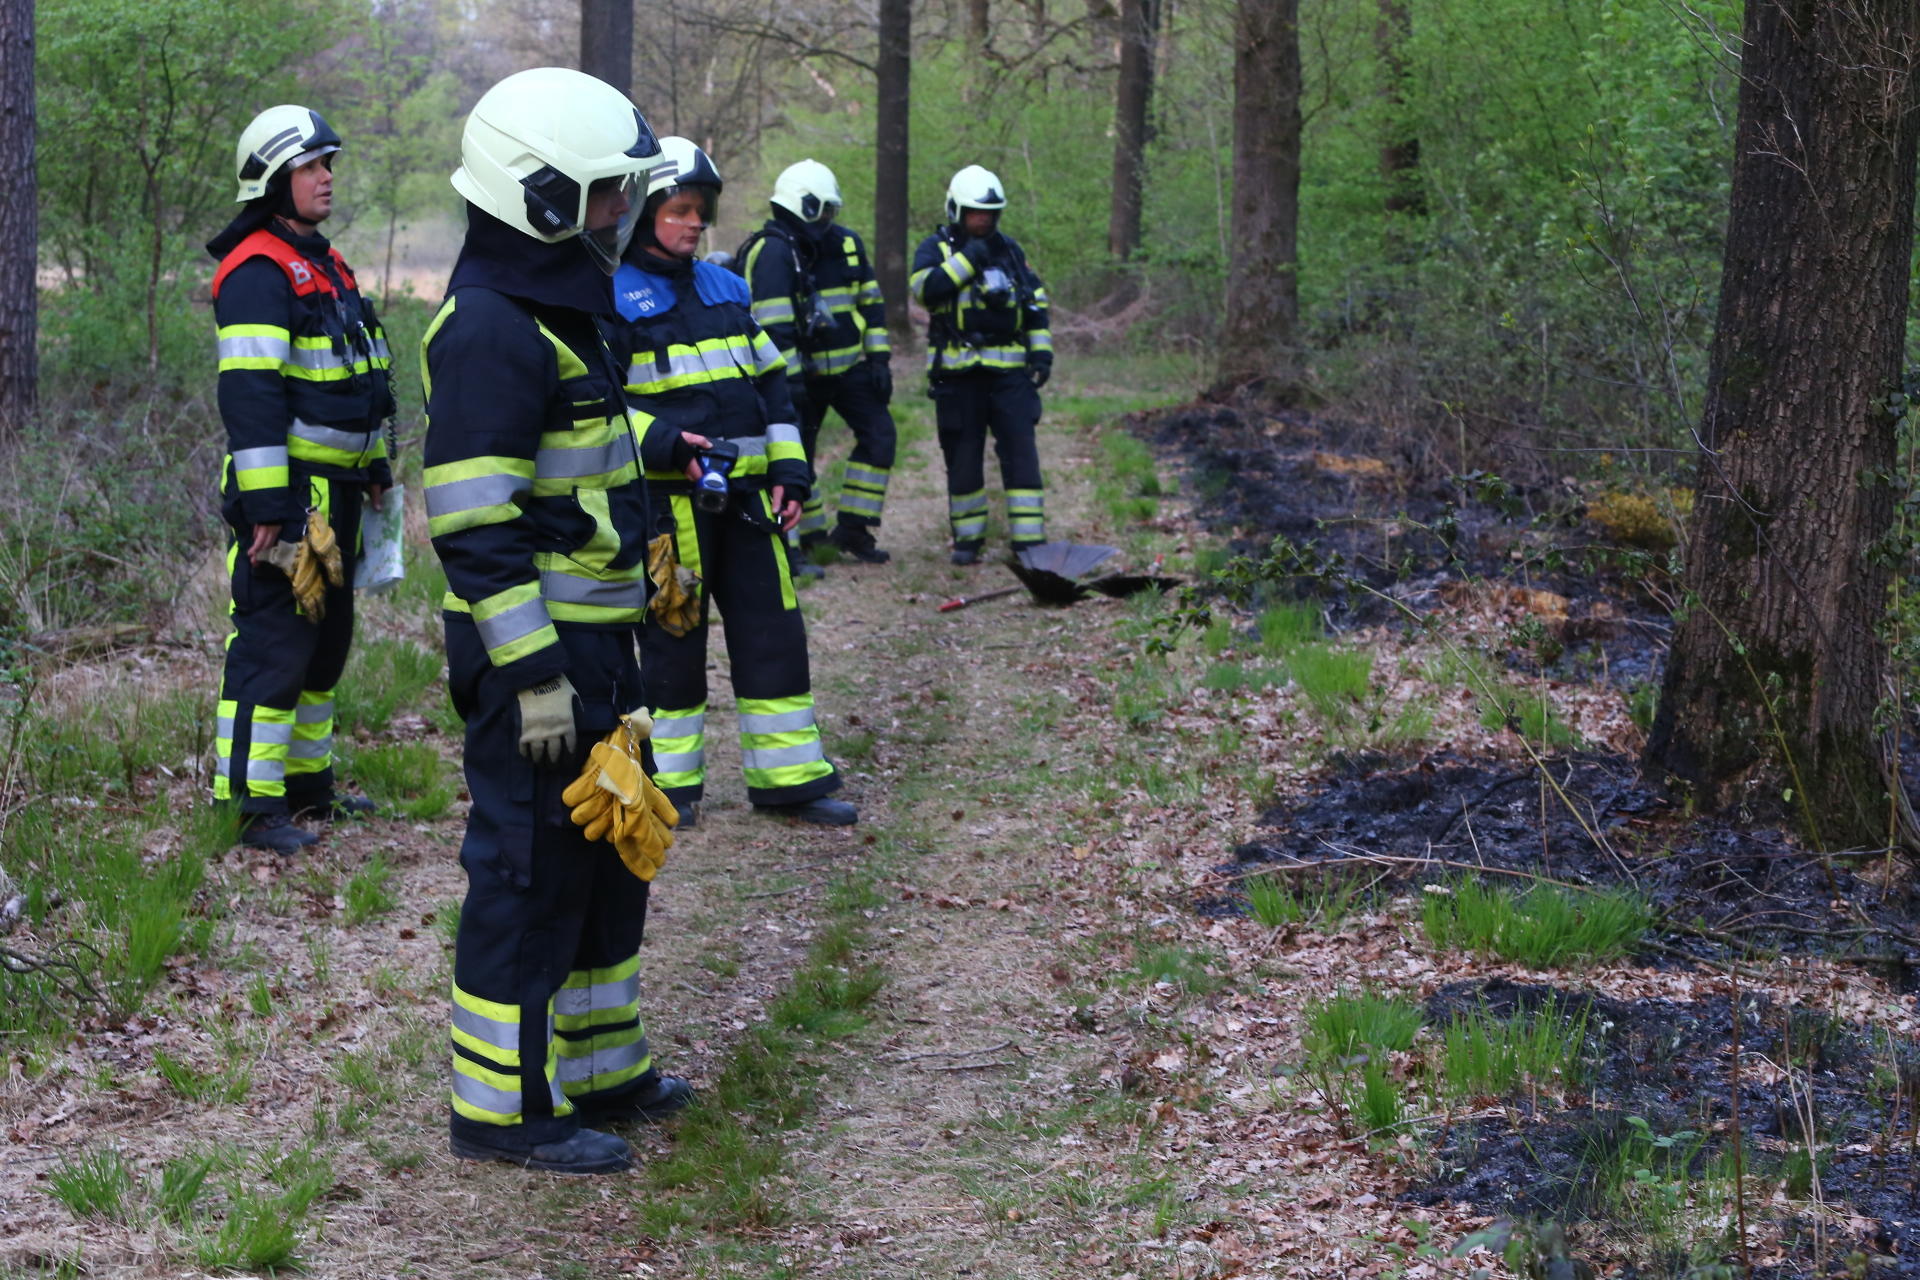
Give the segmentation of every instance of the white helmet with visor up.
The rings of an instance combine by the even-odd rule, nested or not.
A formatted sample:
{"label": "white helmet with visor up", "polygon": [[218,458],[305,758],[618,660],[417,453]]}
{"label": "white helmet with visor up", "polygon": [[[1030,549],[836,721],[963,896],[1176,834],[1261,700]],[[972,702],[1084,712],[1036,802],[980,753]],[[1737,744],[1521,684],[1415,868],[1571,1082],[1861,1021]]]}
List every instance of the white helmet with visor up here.
{"label": "white helmet with visor up", "polygon": [[[506,224],[543,242],[554,243],[578,236],[597,266],[611,275],[638,221],[641,188],[660,157],[660,144],[645,119],[624,94],[599,79],[574,69],[535,68],[509,76],[484,93],[469,115],[462,135],[462,165],[451,177],[452,186],[468,201]],[[590,226],[589,201],[617,194],[610,206],[621,211],[603,226]]]}
{"label": "white helmet with visor up", "polygon": [[236,174],[238,182],[237,202],[248,202],[266,194],[276,178],[313,160],[342,150],[342,140],[319,113],[301,105],[281,104],[262,111],[241,131],[236,150]]}

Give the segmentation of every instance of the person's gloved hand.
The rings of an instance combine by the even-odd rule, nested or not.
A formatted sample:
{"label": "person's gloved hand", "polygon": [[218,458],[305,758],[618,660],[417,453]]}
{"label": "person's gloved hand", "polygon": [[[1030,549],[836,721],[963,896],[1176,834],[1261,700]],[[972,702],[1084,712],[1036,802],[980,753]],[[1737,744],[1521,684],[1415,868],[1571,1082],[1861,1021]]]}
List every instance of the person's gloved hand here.
{"label": "person's gloved hand", "polygon": [[259,561],[272,565],[291,579],[296,571],[301,543],[297,542],[277,541],[259,555]]}
{"label": "person's gloved hand", "polygon": [[969,238],[961,248],[961,253],[977,271],[983,269],[990,260],[990,250],[987,238]]}
{"label": "person's gloved hand", "polygon": [[569,679],[562,673],[539,685],[517,691],[520,732],[519,748],[522,755],[537,764],[558,764],[574,751],[577,741],[577,726],[574,707],[576,693]]}
{"label": "person's gloved hand", "polygon": [[893,381],[889,354],[876,353],[868,356],[868,365],[874,388],[883,402],[890,402],[893,394]]}
{"label": "person's gloved hand", "polygon": [[1036,390],[1044,387],[1050,378],[1052,363],[1051,356],[1040,353],[1031,353],[1028,358],[1027,370]]}

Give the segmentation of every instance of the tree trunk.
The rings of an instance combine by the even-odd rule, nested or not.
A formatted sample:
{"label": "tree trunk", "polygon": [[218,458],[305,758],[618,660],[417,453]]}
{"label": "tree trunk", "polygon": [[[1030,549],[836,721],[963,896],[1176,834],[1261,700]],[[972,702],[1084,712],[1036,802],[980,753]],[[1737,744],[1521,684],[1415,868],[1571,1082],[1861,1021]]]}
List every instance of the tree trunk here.
{"label": "tree trunk", "polygon": [[5,0],[0,5],[0,435],[15,436],[24,431],[37,403],[37,223],[34,5],[32,0]]}
{"label": "tree trunk", "polygon": [[908,311],[909,167],[911,0],[879,0],[875,160],[874,263],[877,281],[888,306],[889,327],[895,345],[904,351],[915,341]]}
{"label": "tree trunk", "polygon": [[1253,382],[1270,398],[1289,399],[1298,389],[1296,245],[1302,121],[1300,103],[1301,71],[1297,25],[1298,0],[1238,0],[1235,36],[1233,173],[1230,255],[1216,394]]}
{"label": "tree trunk", "polygon": [[1405,120],[1405,85],[1408,74],[1405,47],[1411,35],[1411,18],[1407,0],[1379,0],[1375,37],[1376,51],[1381,63],[1381,93],[1385,108],[1386,135],[1379,152],[1379,169],[1385,185],[1384,209],[1389,213],[1425,214],[1425,200],[1420,178],[1420,144]]}
{"label": "tree trunk", "polygon": [[580,43],[580,68],[587,73],[601,79],[631,97],[633,90],[634,13],[632,0],[581,0]]}
{"label": "tree trunk", "polygon": [[990,0],[967,0],[968,34],[974,45],[976,51],[987,44],[990,33]]}
{"label": "tree trunk", "polygon": [[1649,767],[1691,784],[1702,808],[1797,806],[1812,839],[1824,848],[1884,841],[1890,830],[1876,711],[1884,696],[1885,651],[1878,630],[1887,608],[1889,557],[1875,551],[1892,526],[1897,421],[1888,404],[1900,386],[1920,118],[1914,60],[1920,53],[1920,14],[1910,0],[1859,0],[1845,5],[1794,0],[1749,0],[1722,286],[1700,437],[1702,449],[1685,573],[1689,605],[1676,629],[1646,760]]}
{"label": "tree trunk", "polygon": [[1140,246],[1144,181],[1144,153],[1147,146],[1160,0],[1122,0],[1120,23],[1120,54],[1116,87],[1115,144],[1109,230],[1109,253],[1118,260],[1127,261]]}

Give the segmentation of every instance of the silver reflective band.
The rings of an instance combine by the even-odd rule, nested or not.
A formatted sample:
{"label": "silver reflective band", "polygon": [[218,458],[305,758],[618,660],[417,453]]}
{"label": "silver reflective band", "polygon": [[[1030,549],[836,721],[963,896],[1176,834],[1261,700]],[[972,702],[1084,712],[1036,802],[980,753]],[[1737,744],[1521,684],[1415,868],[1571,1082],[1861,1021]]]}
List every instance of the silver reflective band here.
{"label": "silver reflective band", "polygon": [[786,712],[763,714],[740,714],[739,719],[739,729],[742,734],[765,734],[799,731],[813,728],[817,720],[811,707]]}
{"label": "silver reflective band", "polygon": [[819,740],[791,747],[773,748],[742,748],[743,769],[768,770],[824,760],[824,750]]}
{"label": "silver reflective band", "polygon": [[271,445],[235,451],[232,455],[236,471],[248,471],[286,468],[289,464],[289,451],[285,445]]}
{"label": "silver reflective band", "polygon": [[640,982],[637,973],[625,978],[585,987],[562,988],[554,995],[554,1010],[556,1017],[587,1015],[597,1010],[619,1009],[637,1006],[640,994]]}
{"label": "silver reflective band", "polygon": [[537,632],[551,622],[543,601],[536,599],[513,607],[484,620],[475,616],[475,624],[484,645],[490,652]]}
{"label": "silver reflective band", "polygon": [[455,1027],[475,1039],[508,1053],[519,1053],[519,1024],[507,1024],[484,1016],[457,1004],[452,1009],[452,1022]]}
{"label": "silver reflective band", "polygon": [[507,473],[495,473],[483,476],[446,482],[429,486],[426,490],[426,502],[429,521],[458,512],[509,504],[518,496],[532,491],[532,479]]}

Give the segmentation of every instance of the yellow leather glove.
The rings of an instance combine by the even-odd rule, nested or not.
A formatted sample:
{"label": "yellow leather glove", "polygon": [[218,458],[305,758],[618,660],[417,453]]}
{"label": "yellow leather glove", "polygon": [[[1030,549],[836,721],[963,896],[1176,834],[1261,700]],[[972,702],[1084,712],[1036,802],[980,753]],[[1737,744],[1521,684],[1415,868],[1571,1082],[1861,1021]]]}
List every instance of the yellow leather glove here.
{"label": "yellow leather glove", "polygon": [[298,543],[281,543],[269,549],[263,557],[288,575],[298,607],[309,622],[316,624],[325,617],[325,595],[328,585],[339,588],[345,584],[344,566],[336,535],[321,512],[316,509],[308,513],[306,531]]}
{"label": "yellow leather glove", "polygon": [[656,623],[671,636],[680,637],[700,624],[700,577],[676,561],[672,535],[662,533],[648,543],[648,575],[657,588],[649,606]]}
{"label": "yellow leather glove", "polygon": [[651,881],[664,864],[666,851],[673,843],[672,829],[678,822],[677,810],[641,768],[638,757],[639,743],[651,735],[652,721],[642,709],[622,717],[622,725],[595,744],[580,775],[562,792],[562,800],[571,807],[571,816],[587,839],[612,842],[625,865],[643,880]]}

